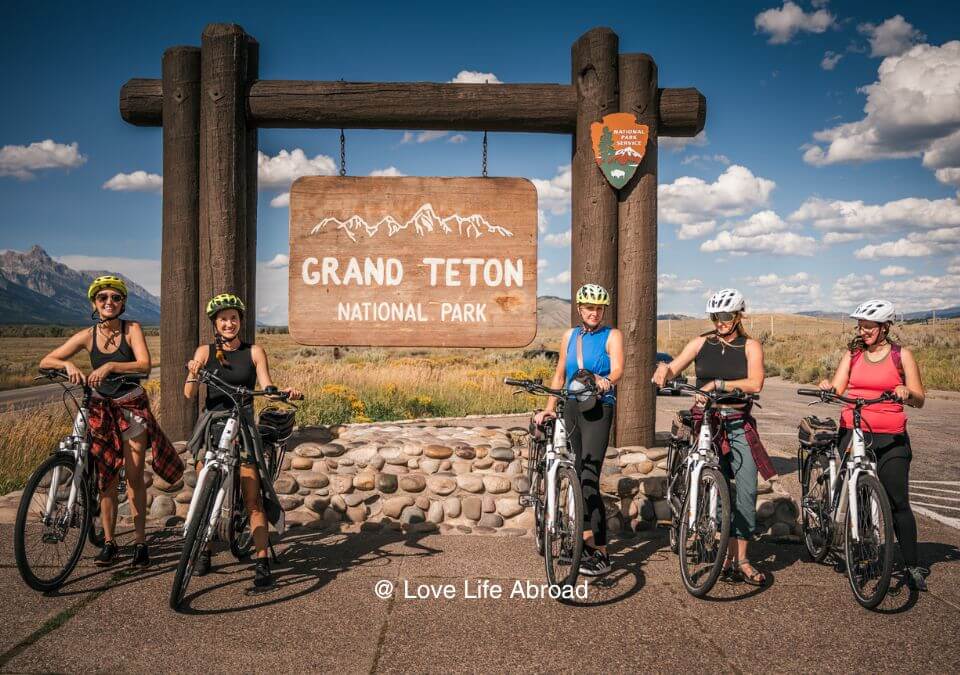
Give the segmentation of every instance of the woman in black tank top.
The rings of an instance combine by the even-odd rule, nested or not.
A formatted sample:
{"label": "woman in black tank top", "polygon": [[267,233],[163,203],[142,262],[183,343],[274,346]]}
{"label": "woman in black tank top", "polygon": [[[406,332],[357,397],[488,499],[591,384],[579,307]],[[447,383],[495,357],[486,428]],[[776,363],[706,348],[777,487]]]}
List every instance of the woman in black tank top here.
{"label": "woman in black tank top", "polygon": [[[187,367],[190,374],[184,386],[184,395],[190,400],[198,393],[197,375],[202,368],[233,385],[253,389],[273,386],[265,350],[259,345],[251,345],[241,340],[240,333],[245,308],[241,299],[232,294],[220,294],[207,303],[207,314],[213,325],[215,338],[213,343],[199,346]],[[250,525],[256,550],[254,581],[256,586],[268,586],[273,583],[268,564],[268,523],[261,496],[261,484],[255,458],[249,453],[241,452],[240,481],[245,506],[250,516]],[[205,411],[231,410],[234,404],[227,396],[208,387],[202,404]],[[202,576],[210,571],[212,552],[208,549],[202,553],[194,571],[195,576]],[[289,393],[292,399],[302,398],[300,392],[289,388],[280,390]],[[202,463],[197,460],[196,471],[201,471]],[[253,417],[252,402],[250,402],[249,417]]]}
{"label": "woman in black tank top", "polygon": [[[652,380],[660,387],[694,363],[697,387],[705,391],[730,391],[737,388],[745,393],[760,393],[764,380],[763,353],[761,343],[749,337],[742,324],[745,305],[742,295],[734,289],[722,289],[708,300],[707,311],[714,326],[713,330],[691,340],[671,363],[658,365]],[[730,540],[724,572],[725,577],[763,586],[767,581],[766,576],[751,565],[747,557],[747,544],[756,527],[756,504],[758,465],[751,437],[760,443],[748,409],[743,411],[735,410],[733,406],[719,406],[721,428],[729,446],[729,452],[721,455],[721,463],[727,476],[736,479],[737,486]],[[766,458],[765,468],[771,465],[761,444],[759,452]],[[698,395],[696,404],[702,406],[704,399]]]}
{"label": "woman in black tank top", "polygon": [[[142,390],[138,384],[112,382],[110,376],[131,375],[148,376],[151,370],[151,358],[140,323],[119,319],[125,308],[127,289],[123,280],[114,276],[102,276],[95,279],[87,291],[98,323],[92,328],[79,331],[40,361],[40,368],[64,369],[73,384],[87,383],[101,397],[116,400],[142,395]],[[122,407],[120,411],[128,428],[117,432],[121,440],[127,490],[135,527],[134,566],[146,566],[150,560],[145,540],[146,490],[144,483],[144,468],[148,434],[143,420]],[[94,561],[99,565],[108,565],[115,561],[118,552],[113,538],[117,511],[117,476],[100,492],[101,516],[106,544]],[[83,349],[89,353],[92,371],[86,376],[69,360]]]}

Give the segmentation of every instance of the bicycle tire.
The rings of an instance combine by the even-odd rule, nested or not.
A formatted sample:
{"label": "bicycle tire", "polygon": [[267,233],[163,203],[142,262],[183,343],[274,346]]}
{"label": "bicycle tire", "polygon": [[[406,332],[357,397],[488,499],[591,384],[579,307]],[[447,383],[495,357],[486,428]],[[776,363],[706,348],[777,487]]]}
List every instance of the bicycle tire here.
{"label": "bicycle tire", "polygon": [[228,524],[228,538],[231,552],[238,561],[248,558],[253,544],[253,539],[250,527],[250,518],[245,507],[239,480],[234,480],[234,493],[232,510],[230,520]]}
{"label": "bicycle tire", "polygon": [[531,486],[531,494],[533,501],[535,524],[536,546],[538,555],[543,556],[545,548],[543,534],[545,519],[544,484],[544,477],[542,471],[536,471]]}
{"label": "bicycle tire", "polygon": [[[722,474],[716,468],[706,467],[701,470],[699,481],[697,515],[697,530],[698,540],[691,539],[688,514],[689,490],[684,500],[684,507],[681,514],[678,544],[681,578],[685,588],[694,597],[701,598],[707,595],[715,584],[722,570],[730,534],[731,512],[731,501],[728,486]],[[708,522],[701,522],[706,514],[702,506],[710,483],[716,487],[719,516],[719,531]],[[710,561],[711,554],[697,549],[690,552],[690,543],[696,544],[705,539],[709,539],[717,545]],[[709,565],[697,575],[691,568],[691,552],[698,558],[704,555],[708,560]],[[713,515],[714,522],[718,516]]]}
{"label": "bicycle tire", "polygon": [[[33,564],[28,559],[28,550],[33,551],[37,547],[28,545],[26,540],[29,514],[33,498],[46,474],[56,468],[68,471],[71,478],[76,468],[76,459],[72,453],[60,452],[50,457],[39,466],[29,478],[22,494],[16,517],[14,533],[14,548],[16,565],[24,582],[33,589],[42,592],[47,592],[58,589],[65,582],[76,566],[85,546],[90,523],[89,489],[84,478],[77,496],[75,516],[70,523],[65,525],[66,533],[75,528],[79,528],[78,536],[66,556],[57,555],[57,561],[66,560],[56,573],[48,577],[41,576],[41,565]],[[35,506],[45,506],[47,497],[42,497]],[[58,479],[59,485],[68,485],[67,481]],[[49,535],[46,531],[40,539],[47,539]],[[53,543],[49,541],[40,541],[44,544]]]}
{"label": "bicycle tire", "polygon": [[[557,472],[556,480],[557,496],[555,500],[557,511],[554,515],[554,532],[544,526],[543,538],[544,544],[544,558],[548,583],[552,586],[573,586],[579,573],[579,566],[583,548],[583,532],[584,524],[582,492],[578,476],[571,467],[561,467]],[[564,552],[569,556],[569,569],[564,571]],[[562,495],[571,500],[568,504]]]}
{"label": "bicycle tire", "polygon": [[[888,590],[892,573],[893,553],[893,535],[892,511],[886,493],[878,479],[871,475],[860,475],[855,488],[858,505],[862,507],[870,503],[869,499],[875,499],[879,508],[877,513],[881,516],[883,523],[873,529],[872,534],[882,534],[882,540],[877,547],[880,559],[874,589],[867,594],[858,582],[859,570],[863,569],[862,564],[864,550],[869,544],[862,543],[865,532],[864,523],[870,523],[874,516],[873,509],[859,508],[861,543],[852,542],[850,528],[850,513],[848,509],[845,521],[845,538],[844,548],[847,577],[857,602],[866,609],[873,609],[882,602]],[[866,499],[861,499],[861,492],[871,496]],[[869,518],[865,512],[871,511]]]}
{"label": "bicycle tire", "polygon": [[196,508],[192,521],[188,524],[183,546],[175,574],[169,600],[170,608],[176,611],[186,594],[196,561],[207,542],[206,535],[217,493],[220,488],[223,478],[219,472],[208,473],[197,499]]}
{"label": "bicycle tire", "polygon": [[[805,547],[813,562],[822,563],[830,552],[832,536],[830,529],[831,507],[828,459],[821,454],[810,454],[804,461],[801,485],[802,494],[801,501],[801,524]],[[808,504],[811,497],[817,502],[817,513]],[[811,478],[816,485],[815,489],[811,491]]]}
{"label": "bicycle tire", "polygon": [[88,532],[88,541],[94,546],[101,549],[105,544],[105,535],[100,517],[99,496],[99,491],[96,487],[95,479],[88,478],[89,492],[89,501],[91,509],[91,523]]}

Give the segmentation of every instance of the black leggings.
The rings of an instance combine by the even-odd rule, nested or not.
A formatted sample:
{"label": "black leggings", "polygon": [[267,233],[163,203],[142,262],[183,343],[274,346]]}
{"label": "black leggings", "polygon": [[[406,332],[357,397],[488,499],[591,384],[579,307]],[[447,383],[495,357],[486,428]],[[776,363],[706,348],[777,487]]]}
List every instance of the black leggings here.
{"label": "black leggings", "polygon": [[577,470],[580,477],[582,493],[584,501],[584,529],[593,532],[595,546],[604,546],[607,542],[607,527],[605,510],[599,487],[602,464],[607,450],[613,414],[613,405],[599,404],[582,413],[576,401],[566,401],[564,409],[564,418],[569,440],[577,458]]}
{"label": "black leggings", "polygon": [[[895,531],[906,567],[913,567],[918,564],[917,551],[917,531],[915,518],[910,506],[908,485],[910,464],[912,457],[909,437],[905,430],[902,434],[886,434],[864,431],[864,439],[866,444],[876,455],[878,462],[878,476],[889,498],[891,505]],[[846,449],[851,441],[852,429],[840,429],[840,447]]]}

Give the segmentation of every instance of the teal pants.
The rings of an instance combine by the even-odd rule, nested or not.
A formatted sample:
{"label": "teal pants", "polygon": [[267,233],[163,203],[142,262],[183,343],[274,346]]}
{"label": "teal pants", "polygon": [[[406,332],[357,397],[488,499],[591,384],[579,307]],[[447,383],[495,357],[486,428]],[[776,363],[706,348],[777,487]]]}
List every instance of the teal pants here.
{"label": "teal pants", "polygon": [[722,457],[721,465],[728,479],[736,479],[736,494],[733,506],[731,536],[743,539],[750,539],[756,528],[756,507],[758,471],[745,435],[742,419],[723,419],[730,446],[730,452]]}

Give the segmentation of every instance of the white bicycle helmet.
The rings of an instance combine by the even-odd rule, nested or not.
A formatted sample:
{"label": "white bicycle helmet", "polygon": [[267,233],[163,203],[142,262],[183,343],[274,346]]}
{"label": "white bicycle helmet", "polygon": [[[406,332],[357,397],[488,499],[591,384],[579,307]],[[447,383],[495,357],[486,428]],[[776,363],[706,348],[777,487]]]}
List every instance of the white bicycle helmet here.
{"label": "white bicycle helmet", "polygon": [[745,301],[743,296],[737,289],[728,288],[717,291],[709,298],[706,305],[706,313],[709,314],[720,312],[742,312],[745,308]]}
{"label": "white bicycle helmet", "polygon": [[852,319],[860,319],[881,323],[892,322],[895,318],[895,307],[891,302],[881,299],[871,299],[859,305],[850,316]]}
{"label": "white bicycle helmet", "polygon": [[576,295],[576,304],[611,305],[610,295],[602,286],[595,284],[589,283],[581,286]]}

